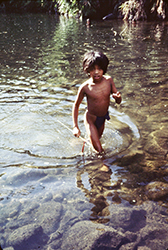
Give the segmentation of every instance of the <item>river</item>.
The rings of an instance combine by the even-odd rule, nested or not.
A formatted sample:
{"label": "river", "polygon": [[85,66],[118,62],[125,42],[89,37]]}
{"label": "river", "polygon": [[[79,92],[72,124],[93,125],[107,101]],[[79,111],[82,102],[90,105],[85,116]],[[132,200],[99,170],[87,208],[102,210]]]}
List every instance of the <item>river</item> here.
{"label": "river", "polygon": [[[87,28],[85,21],[52,15],[30,14],[1,14],[0,37],[0,128],[0,183],[1,187],[0,196],[0,245],[3,249],[7,248],[19,250],[26,244],[28,249],[112,249],[114,248],[97,248],[86,239],[80,239],[81,245],[86,244],[82,248],[77,240],[73,243],[74,230],[68,236],[68,229],[87,222],[91,229],[95,224],[99,234],[108,231],[110,227],[123,233],[128,232],[139,232],[147,229],[143,224],[135,226],[137,218],[131,217],[129,226],[124,228],[116,219],[120,217],[123,212],[145,211],[148,215],[152,213],[155,222],[154,215],[167,225],[168,177],[168,128],[168,23],[164,22],[157,23],[151,22],[128,23],[121,20],[101,21],[92,21],[91,25]],[[116,105],[112,97],[109,110],[111,119],[107,122],[102,141],[106,154],[102,159],[95,155],[87,143],[82,154],[83,140],[79,138],[75,138],[72,133],[72,106],[76,96],[78,88],[87,78],[86,74],[82,71],[82,55],[89,50],[102,50],[108,57],[110,62],[107,73],[112,77],[118,90],[122,95],[122,104]],[[83,117],[86,105],[85,99],[80,106],[79,117],[79,123],[82,133],[82,138],[86,139]],[[132,249],[142,249],[138,246],[147,245],[150,250],[151,239],[136,240],[128,237],[132,245]],[[161,232],[163,244],[157,242],[156,249],[165,250],[168,246],[167,235]],[[87,235],[87,231],[81,229],[81,234]],[[95,233],[91,241],[97,239]],[[114,249],[129,249],[120,247]],[[67,237],[72,240],[66,242]],[[115,218],[116,210],[119,211]]]}

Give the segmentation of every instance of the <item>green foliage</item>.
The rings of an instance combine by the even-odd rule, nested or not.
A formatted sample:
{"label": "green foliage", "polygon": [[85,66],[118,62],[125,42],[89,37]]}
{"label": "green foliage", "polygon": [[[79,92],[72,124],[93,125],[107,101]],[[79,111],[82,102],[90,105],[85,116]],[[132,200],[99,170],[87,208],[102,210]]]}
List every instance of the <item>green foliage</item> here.
{"label": "green foliage", "polygon": [[138,1],[134,0],[136,1],[130,0],[127,1],[122,4],[121,4],[120,8],[122,12],[122,13],[124,16],[127,15],[128,12],[136,11],[139,7],[139,5]]}
{"label": "green foliage", "polygon": [[79,11],[78,5],[76,0],[59,0],[57,1],[59,6],[58,9],[59,7],[59,12],[62,14],[71,14],[73,15]]}
{"label": "green foliage", "polygon": [[21,12],[45,12],[54,13],[58,11],[61,15],[73,16],[78,17],[82,16],[82,17],[94,19],[96,18],[100,19],[107,15],[112,13],[115,18],[119,16],[127,20],[134,20],[132,21],[143,20],[153,18],[165,19],[168,12],[168,0],[153,0],[149,1],[145,0],[0,0],[0,11],[4,11],[4,4],[7,11],[14,12],[16,11]]}
{"label": "green foliage", "polygon": [[127,0],[120,6],[120,10],[125,20],[137,21],[138,20],[147,20],[145,19],[152,20],[163,20],[166,18],[166,14],[168,9],[167,2],[167,0],[153,0],[149,1],[141,0]]}

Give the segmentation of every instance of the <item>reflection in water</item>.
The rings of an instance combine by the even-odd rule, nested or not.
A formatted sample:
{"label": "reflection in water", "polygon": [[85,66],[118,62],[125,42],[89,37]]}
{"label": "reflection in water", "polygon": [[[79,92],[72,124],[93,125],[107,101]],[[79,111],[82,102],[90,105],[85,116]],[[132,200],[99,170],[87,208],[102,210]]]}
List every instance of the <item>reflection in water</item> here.
{"label": "reflection in water", "polygon": [[85,195],[94,206],[91,210],[92,212],[89,219],[100,223],[105,223],[109,221],[108,217],[110,214],[108,210],[109,203],[108,202],[107,197],[112,197],[113,202],[117,204],[121,203],[121,199],[118,195],[118,193],[114,190],[120,188],[121,184],[122,186],[122,181],[117,179],[116,171],[116,167],[114,166],[113,165],[114,173],[112,171],[110,167],[106,165],[101,161],[97,162],[96,161],[92,161],[92,163],[88,163],[78,170],[76,178],[77,182],[77,187],[79,187],[85,194]]}
{"label": "reflection in water", "polygon": [[[1,166],[15,166],[45,168],[74,167],[82,165],[81,154],[82,142],[72,136],[71,132],[59,124],[58,120],[71,129],[72,127],[71,111],[78,87],[86,78],[81,66],[81,58],[86,51],[92,49],[100,49],[106,54],[110,60],[108,72],[113,78],[118,90],[122,93],[123,101],[119,108],[112,101],[110,105],[111,124],[106,126],[107,131],[104,140],[107,151],[107,159],[117,154],[120,159],[118,163],[129,172],[125,192],[129,193],[137,188],[130,199],[135,195],[139,197],[138,183],[144,183],[146,187],[149,182],[159,180],[167,184],[167,131],[167,122],[168,102],[167,98],[168,88],[167,56],[168,48],[167,23],[138,23],[134,26],[118,20],[103,22],[93,22],[88,30],[85,23],[75,20],[46,15],[25,15],[24,19],[19,15],[1,15],[0,38],[0,44],[2,49],[0,57],[0,123],[1,129],[0,134]],[[98,163],[92,165],[88,165],[79,171],[77,179],[78,185],[88,195],[90,200],[94,205],[92,216],[101,216],[108,205],[106,193],[110,188],[111,170],[102,172]],[[82,136],[85,137],[85,130],[83,124],[83,115],[86,104],[84,99],[79,112],[79,122],[82,132]],[[89,191],[82,182],[82,171],[88,173],[91,187]],[[112,200],[120,202],[120,194],[115,193]],[[92,160],[89,154],[88,161]],[[144,200],[147,199],[145,191]]]}
{"label": "reflection in water", "polygon": [[[103,216],[102,212],[104,208],[108,207],[108,202],[106,201],[106,197],[104,196],[104,192],[110,189],[111,184],[110,177],[112,173],[112,172],[107,166],[107,169],[101,169],[101,167],[95,166],[92,164],[88,164],[90,165],[86,166],[82,169],[77,172],[77,187],[81,188],[90,202],[94,204],[94,207],[90,210],[92,210],[91,219],[96,220],[102,216]],[[89,179],[90,188],[86,188],[82,181],[82,176],[86,171],[88,174],[88,181]],[[105,222],[104,218],[102,222]],[[99,223],[101,220],[100,218]]]}

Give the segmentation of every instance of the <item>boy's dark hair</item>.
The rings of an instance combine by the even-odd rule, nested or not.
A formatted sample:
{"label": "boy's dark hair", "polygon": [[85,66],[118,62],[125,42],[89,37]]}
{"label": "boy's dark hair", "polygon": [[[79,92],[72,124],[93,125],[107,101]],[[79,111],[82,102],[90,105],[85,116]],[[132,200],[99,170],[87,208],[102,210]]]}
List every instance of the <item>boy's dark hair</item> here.
{"label": "boy's dark hair", "polygon": [[90,51],[86,53],[85,53],[83,61],[83,70],[87,73],[88,73],[93,69],[95,65],[97,65],[103,70],[103,74],[105,74],[107,70],[107,65],[108,67],[109,62],[108,58],[101,52],[95,51]]}

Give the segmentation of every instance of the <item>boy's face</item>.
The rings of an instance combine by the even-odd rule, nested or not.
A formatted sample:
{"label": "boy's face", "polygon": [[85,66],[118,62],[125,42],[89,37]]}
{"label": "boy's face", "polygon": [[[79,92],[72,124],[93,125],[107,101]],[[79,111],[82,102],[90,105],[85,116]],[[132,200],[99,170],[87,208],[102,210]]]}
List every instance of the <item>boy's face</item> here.
{"label": "boy's face", "polygon": [[97,65],[96,65],[90,70],[89,74],[90,72],[90,77],[92,78],[94,83],[99,83],[101,81],[103,74],[103,70]]}

